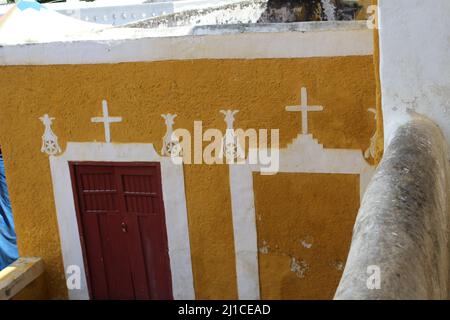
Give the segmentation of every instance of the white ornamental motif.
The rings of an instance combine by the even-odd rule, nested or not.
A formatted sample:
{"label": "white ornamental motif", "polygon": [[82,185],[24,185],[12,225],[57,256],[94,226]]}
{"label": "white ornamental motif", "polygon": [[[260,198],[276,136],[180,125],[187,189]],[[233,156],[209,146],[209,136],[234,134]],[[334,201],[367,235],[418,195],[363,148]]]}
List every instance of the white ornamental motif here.
{"label": "white ornamental motif", "polygon": [[161,115],[165,120],[166,128],[166,133],[163,139],[163,146],[161,152],[162,156],[178,157],[182,156],[182,150],[178,138],[174,136],[173,132],[173,128],[174,120],[177,116],[176,114],[172,114],[168,113],[170,114],[165,114]]}
{"label": "white ornamental motif", "polygon": [[238,136],[234,133],[234,122],[235,118],[234,117],[240,110],[221,110],[220,112],[225,115],[225,121],[227,125],[226,133],[224,137],[222,142],[222,146],[221,150],[222,154],[221,156],[225,155],[227,163],[232,163],[238,159],[243,159],[244,153],[241,148],[239,142]]}
{"label": "white ornamental motif", "polygon": [[314,112],[323,111],[325,107],[321,106],[308,106],[308,95],[306,87],[302,87],[301,90],[300,101],[301,99],[301,104],[296,106],[288,106],[284,109],[289,112],[301,112],[301,116],[302,134],[304,135],[308,135],[308,112]]}
{"label": "white ornamental motif", "polygon": [[44,133],[42,137],[42,143],[41,152],[46,153],[49,155],[55,155],[61,152],[60,146],[59,146],[57,137],[52,130],[51,126],[54,119],[48,116],[50,115],[46,114],[45,115],[39,118],[41,120],[45,127],[45,129]]}
{"label": "white ornamental motif", "polygon": [[95,117],[91,118],[91,122],[96,123],[103,123],[104,127],[105,137],[105,142],[107,143],[111,143],[111,137],[110,124],[113,123],[117,123],[122,122],[122,117],[110,117],[109,114],[108,105],[106,100],[103,100],[102,103],[103,116],[101,117]]}

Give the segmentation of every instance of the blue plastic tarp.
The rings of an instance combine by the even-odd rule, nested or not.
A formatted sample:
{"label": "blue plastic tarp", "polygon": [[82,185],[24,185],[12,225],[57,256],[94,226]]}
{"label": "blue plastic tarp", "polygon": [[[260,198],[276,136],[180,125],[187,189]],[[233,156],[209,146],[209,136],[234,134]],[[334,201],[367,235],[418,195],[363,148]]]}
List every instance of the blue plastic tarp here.
{"label": "blue plastic tarp", "polygon": [[4,164],[2,155],[0,153],[0,270],[4,269],[7,266],[13,262],[18,259],[18,252],[15,232],[13,219],[6,181]]}

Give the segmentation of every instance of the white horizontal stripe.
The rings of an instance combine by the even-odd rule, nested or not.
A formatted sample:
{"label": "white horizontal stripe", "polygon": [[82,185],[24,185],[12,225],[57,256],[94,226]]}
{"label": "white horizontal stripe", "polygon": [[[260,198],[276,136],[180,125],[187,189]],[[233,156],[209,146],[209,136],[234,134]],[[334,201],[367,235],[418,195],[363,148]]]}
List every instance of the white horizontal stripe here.
{"label": "white horizontal stripe", "polygon": [[78,39],[72,38],[56,42],[0,46],[0,65],[36,65],[59,64],[87,64],[200,59],[246,59],[269,58],[296,58],[373,55],[373,31],[366,28],[365,21],[353,22],[292,23],[286,24],[242,25],[229,25],[175,28],[162,30],[136,29],[110,29],[97,33],[93,33]]}

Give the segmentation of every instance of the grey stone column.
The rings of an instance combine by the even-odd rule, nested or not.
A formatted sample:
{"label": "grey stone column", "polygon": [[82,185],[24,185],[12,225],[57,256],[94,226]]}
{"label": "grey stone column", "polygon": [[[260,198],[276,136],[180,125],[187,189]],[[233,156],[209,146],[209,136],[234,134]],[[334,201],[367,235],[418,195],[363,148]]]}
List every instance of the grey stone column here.
{"label": "grey stone column", "polygon": [[354,229],[351,247],[344,273],[335,296],[335,300],[352,299],[376,300],[381,299],[447,299],[449,295],[449,261],[448,228],[449,213],[448,148],[440,129],[429,120],[415,116],[412,120],[396,130],[373,179],[369,185],[361,206]]}

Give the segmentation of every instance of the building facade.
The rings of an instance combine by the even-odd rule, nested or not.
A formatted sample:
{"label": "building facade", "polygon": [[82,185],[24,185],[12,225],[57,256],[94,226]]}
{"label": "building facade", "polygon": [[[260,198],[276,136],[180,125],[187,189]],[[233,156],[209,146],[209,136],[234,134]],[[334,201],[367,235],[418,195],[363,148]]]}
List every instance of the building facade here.
{"label": "building facade", "polygon": [[[0,49],[0,102],[0,135],[21,257],[42,257],[45,265],[44,279],[48,298],[95,299],[117,298],[128,299],[332,299],[342,275],[360,202],[374,169],[376,137],[376,78],[374,66],[373,30],[368,29],[365,21],[342,22],[203,27],[188,31],[176,29],[159,34],[151,30],[137,32],[126,29],[126,37],[107,31],[97,34],[94,39],[81,39],[71,42],[55,41],[24,46],[5,46]],[[247,134],[245,140],[239,137],[241,131]]]}

